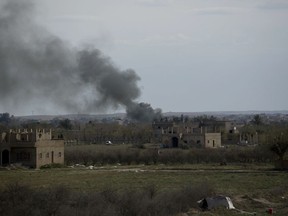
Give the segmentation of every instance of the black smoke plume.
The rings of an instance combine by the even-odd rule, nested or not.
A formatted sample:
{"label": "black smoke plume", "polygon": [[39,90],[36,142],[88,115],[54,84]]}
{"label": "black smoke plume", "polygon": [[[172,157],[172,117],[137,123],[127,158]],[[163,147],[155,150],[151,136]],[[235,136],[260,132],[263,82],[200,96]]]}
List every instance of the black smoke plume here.
{"label": "black smoke plume", "polygon": [[92,46],[83,50],[76,49],[69,44],[58,37],[50,33],[35,22],[33,13],[35,1],[29,0],[7,0],[3,2],[0,8],[0,108],[7,111],[11,109],[19,112],[26,107],[34,106],[37,112],[49,112],[50,108],[62,110],[69,112],[93,113],[110,108],[124,107],[127,112],[127,116],[139,121],[150,121],[159,116],[162,111],[152,109],[149,104],[135,102],[141,93],[137,83],[140,79],[133,69],[121,70],[115,66],[112,61],[99,50]]}

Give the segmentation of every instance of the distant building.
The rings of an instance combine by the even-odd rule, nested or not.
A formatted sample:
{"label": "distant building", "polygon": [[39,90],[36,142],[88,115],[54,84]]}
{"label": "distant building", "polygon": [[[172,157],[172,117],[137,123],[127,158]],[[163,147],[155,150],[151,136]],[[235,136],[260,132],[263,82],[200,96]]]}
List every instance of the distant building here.
{"label": "distant building", "polygon": [[216,148],[221,147],[221,133],[214,130],[210,128],[205,127],[201,127],[198,123],[178,123],[180,124],[172,123],[165,123],[159,122],[161,123],[153,123],[152,128],[153,126],[154,141],[160,143],[165,147],[169,147],[176,148],[185,145],[189,147],[210,148]]}
{"label": "distant building", "polygon": [[3,166],[13,164],[20,164],[20,165],[32,168],[39,168],[43,165],[55,163],[64,164],[64,141],[62,136],[53,137],[51,130],[39,129],[33,130],[29,130],[26,129],[22,130],[11,130],[6,132],[2,132],[0,139],[0,165]]}

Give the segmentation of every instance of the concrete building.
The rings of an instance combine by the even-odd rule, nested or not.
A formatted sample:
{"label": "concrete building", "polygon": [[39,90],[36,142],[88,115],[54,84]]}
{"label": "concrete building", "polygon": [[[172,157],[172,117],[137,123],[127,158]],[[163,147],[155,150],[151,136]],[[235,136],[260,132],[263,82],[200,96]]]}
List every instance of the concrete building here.
{"label": "concrete building", "polygon": [[216,148],[221,147],[221,133],[212,130],[205,127],[199,127],[199,124],[195,123],[178,123],[180,124],[172,123],[155,123],[152,125],[154,136],[154,141],[161,143],[165,147],[171,147],[176,148],[185,145],[190,147],[209,148]]}
{"label": "concrete building", "polygon": [[64,164],[64,141],[61,135],[56,137],[52,136],[51,130],[39,129],[33,130],[29,130],[25,129],[23,130],[12,130],[5,132],[1,132],[0,143],[0,165],[3,166],[13,164],[20,164],[20,165],[32,168],[39,168],[43,165],[55,163]]}

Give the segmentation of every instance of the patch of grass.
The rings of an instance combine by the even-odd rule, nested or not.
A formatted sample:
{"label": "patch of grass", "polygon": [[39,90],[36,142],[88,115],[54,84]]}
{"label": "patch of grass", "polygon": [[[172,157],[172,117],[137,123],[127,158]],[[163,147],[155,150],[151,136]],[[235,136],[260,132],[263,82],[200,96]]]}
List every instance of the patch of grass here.
{"label": "patch of grass", "polygon": [[[107,166],[96,170],[82,169],[72,169],[68,168],[35,170],[20,170],[0,171],[0,187],[11,182],[17,182],[20,178],[22,183],[33,188],[47,188],[52,185],[63,185],[73,191],[81,191],[85,192],[100,191],[113,187],[116,190],[126,190],[127,188],[135,190],[149,188],[149,193],[152,194],[154,190],[160,191],[168,191],[176,189],[180,189],[184,186],[205,185],[211,186],[214,190],[215,194],[220,194],[228,196],[235,200],[234,205],[239,208],[250,212],[257,211],[261,216],[265,209],[270,206],[265,204],[258,205],[245,199],[240,202],[235,198],[240,196],[256,198],[263,198],[279,204],[276,207],[277,212],[285,212],[287,209],[287,198],[288,192],[286,186],[288,182],[288,172],[283,172],[273,171],[263,166],[260,168],[243,170],[241,166],[231,166],[228,170],[227,166],[223,169],[218,168],[214,170],[212,165],[200,165],[196,167],[183,165],[182,170],[180,165],[174,166],[155,165],[151,166],[135,166]],[[224,215],[222,211],[226,212],[226,210],[214,210],[210,212],[216,215]],[[231,215],[235,215],[230,211],[225,215]],[[201,215],[209,215],[209,213],[201,212]],[[196,168],[203,167],[200,169]]]}
{"label": "patch of grass", "polygon": [[262,171],[252,170],[248,171],[236,170],[213,170],[210,168],[207,170],[199,170],[179,169],[167,167],[162,167],[162,169],[153,169],[153,167],[147,166],[135,166],[131,167],[127,166],[115,168],[112,169],[110,165],[109,167],[97,170],[79,169],[56,169],[30,170],[0,171],[0,182],[5,183],[17,180],[21,177],[21,181],[32,185],[36,187],[54,182],[56,184],[65,184],[82,190],[91,189],[99,189],[112,184],[117,187],[128,185],[135,188],[150,184],[156,184],[161,189],[173,187],[178,187],[187,183],[192,184],[202,182],[209,182],[216,186],[217,191],[222,192],[231,191],[232,194],[239,192],[251,194],[254,191],[264,191],[270,188],[276,188],[280,185],[286,185],[288,181],[288,172]]}

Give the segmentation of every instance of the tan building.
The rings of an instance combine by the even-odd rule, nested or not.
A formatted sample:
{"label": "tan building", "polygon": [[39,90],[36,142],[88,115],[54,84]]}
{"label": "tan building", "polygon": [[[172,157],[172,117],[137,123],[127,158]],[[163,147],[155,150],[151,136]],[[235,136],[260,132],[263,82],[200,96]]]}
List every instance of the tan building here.
{"label": "tan building", "polygon": [[221,133],[205,133],[204,136],[204,144],[205,148],[216,148],[221,147]]}
{"label": "tan building", "polygon": [[221,147],[221,133],[213,131],[204,127],[199,127],[199,125],[194,123],[187,124],[179,123],[181,124],[169,123],[154,123],[153,125],[154,137],[156,142],[161,142],[164,147],[172,147],[176,148],[182,145],[186,145],[190,147],[211,148],[216,148]]}
{"label": "tan building", "polygon": [[27,167],[34,168],[39,168],[43,165],[55,163],[64,164],[64,141],[62,136],[53,137],[51,130],[40,129],[32,130],[11,130],[7,132],[2,132],[0,139],[0,165],[3,166],[11,164],[20,164]]}

